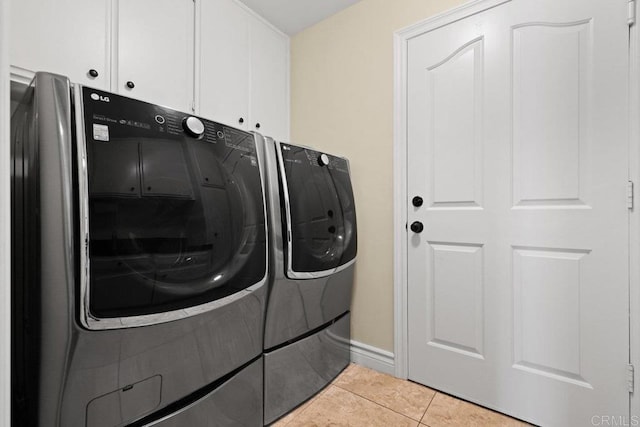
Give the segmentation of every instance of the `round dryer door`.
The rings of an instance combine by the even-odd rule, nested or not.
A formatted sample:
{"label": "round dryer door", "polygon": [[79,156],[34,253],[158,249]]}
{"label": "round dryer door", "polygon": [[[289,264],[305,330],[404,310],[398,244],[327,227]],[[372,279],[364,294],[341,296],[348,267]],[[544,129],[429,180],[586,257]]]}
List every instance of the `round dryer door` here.
{"label": "round dryer door", "polygon": [[290,277],[307,277],[305,273],[312,273],[314,277],[330,274],[355,258],[357,247],[356,219],[353,193],[350,180],[348,161],[344,158],[333,156],[307,148],[288,144],[279,144],[280,165],[285,197],[287,227],[292,238],[287,251]]}

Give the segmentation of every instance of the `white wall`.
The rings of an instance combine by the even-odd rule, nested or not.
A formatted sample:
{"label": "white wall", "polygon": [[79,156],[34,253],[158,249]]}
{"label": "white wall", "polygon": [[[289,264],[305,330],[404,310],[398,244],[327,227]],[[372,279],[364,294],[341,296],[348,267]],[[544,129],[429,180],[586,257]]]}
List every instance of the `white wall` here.
{"label": "white wall", "polygon": [[9,29],[9,21],[8,16],[9,2],[5,0],[0,0],[0,206],[3,206],[0,210],[0,426],[9,426],[10,420],[10,306],[10,196],[9,192],[10,174],[9,116],[10,102],[8,45]]}
{"label": "white wall", "polygon": [[393,102],[393,33],[397,30],[459,5],[465,0],[362,0],[349,8],[294,36],[291,42],[291,129],[292,141],[350,157],[358,219],[358,255],[352,315],[352,336],[354,340],[385,350],[393,351]]}

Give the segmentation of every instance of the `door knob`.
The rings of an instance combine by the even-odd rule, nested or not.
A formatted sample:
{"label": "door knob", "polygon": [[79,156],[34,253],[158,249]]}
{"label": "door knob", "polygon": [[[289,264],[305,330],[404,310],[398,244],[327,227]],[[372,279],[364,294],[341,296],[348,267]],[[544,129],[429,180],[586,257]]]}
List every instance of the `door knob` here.
{"label": "door knob", "polygon": [[424,227],[422,223],[418,221],[415,221],[411,224],[410,229],[415,233],[421,233],[424,229]]}
{"label": "door knob", "polygon": [[420,196],[416,196],[412,198],[412,203],[414,207],[419,207],[423,205],[423,200]]}
{"label": "door knob", "polygon": [[128,81],[127,80],[126,85],[129,89],[133,89],[135,86],[134,82],[130,81]]}

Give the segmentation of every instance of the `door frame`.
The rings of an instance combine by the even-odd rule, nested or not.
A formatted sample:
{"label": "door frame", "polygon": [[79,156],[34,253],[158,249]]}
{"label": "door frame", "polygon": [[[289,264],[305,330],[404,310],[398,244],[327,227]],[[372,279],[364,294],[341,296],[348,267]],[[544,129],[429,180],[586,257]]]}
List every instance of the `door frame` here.
{"label": "door frame", "polygon": [[[506,3],[512,0],[472,0],[455,8],[394,32],[394,143],[393,147],[394,207],[394,352],[395,377],[404,379],[408,377],[408,285],[407,273],[408,269],[407,247],[408,239],[407,230],[408,218],[407,203],[408,199],[407,188],[407,80],[408,42],[413,38],[446,25]],[[629,146],[629,179],[635,183],[634,194],[639,197],[640,179],[640,26],[638,11],[634,7],[635,23],[630,29],[630,53],[629,84],[630,95]],[[629,347],[630,363],[640,369],[640,199],[636,198],[635,207],[629,211],[629,230],[630,284],[629,288],[630,340]],[[640,417],[640,392],[630,394],[630,413]]]}
{"label": "door frame", "polygon": [[[629,278],[630,284],[629,288],[630,304],[629,308],[630,322],[630,363],[637,368],[633,373],[633,381],[637,384],[637,370],[640,366],[640,204],[639,198],[640,174],[640,35],[639,20],[640,16],[637,6],[638,1],[636,0],[632,7],[634,24],[630,28],[630,46],[629,89],[630,93],[629,100],[630,105],[629,114],[629,177],[634,182],[633,193],[635,201],[634,208],[630,210],[629,220],[630,246],[629,254],[630,260],[629,264],[630,272]],[[632,416],[640,416],[640,392],[630,393],[630,407]]]}

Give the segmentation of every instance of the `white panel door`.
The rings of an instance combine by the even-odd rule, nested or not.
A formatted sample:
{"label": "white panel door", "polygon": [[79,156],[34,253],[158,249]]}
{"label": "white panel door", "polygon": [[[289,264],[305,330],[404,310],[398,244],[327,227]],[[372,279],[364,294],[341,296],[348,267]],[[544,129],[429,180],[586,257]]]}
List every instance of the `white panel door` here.
{"label": "white panel door", "polygon": [[118,73],[113,91],[121,94],[184,111],[191,111],[194,95],[193,77],[194,71],[194,4],[192,0],[123,0],[118,2]]}
{"label": "white panel door", "polygon": [[252,17],[250,27],[251,53],[251,83],[250,130],[254,130],[282,141],[289,141],[289,126],[288,92],[289,76],[288,63],[289,45],[287,36],[271,28],[255,17]]}
{"label": "white panel door", "polygon": [[198,113],[204,117],[245,130],[249,129],[250,67],[249,21],[251,16],[246,11],[232,0],[209,0],[201,2],[200,25],[201,30],[200,75],[200,96]]}
{"label": "white panel door", "polygon": [[110,53],[109,18],[110,0],[10,0],[11,17],[10,24],[11,30],[10,59],[11,65],[34,72],[39,71],[51,72],[67,76],[72,82],[84,84],[97,88],[108,90],[110,82],[109,57]]}
{"label": "white panel door", "polygon": [[[629,290],[627,185],[628,179],[628,37],[626,0],[515,0],[415,37],[408,43],[408,223],[422,222],[424,232],[408,231],[409,378],[424,384],[538,424],[549,426],[591,425],[593,416],[629,416],[627,369],[629,357],[628,294]],[[412,197],[421,196],[425,203],[415,208]]]}

